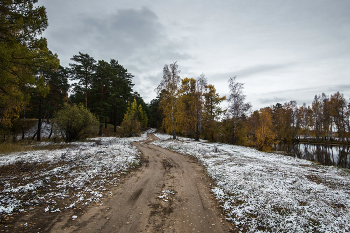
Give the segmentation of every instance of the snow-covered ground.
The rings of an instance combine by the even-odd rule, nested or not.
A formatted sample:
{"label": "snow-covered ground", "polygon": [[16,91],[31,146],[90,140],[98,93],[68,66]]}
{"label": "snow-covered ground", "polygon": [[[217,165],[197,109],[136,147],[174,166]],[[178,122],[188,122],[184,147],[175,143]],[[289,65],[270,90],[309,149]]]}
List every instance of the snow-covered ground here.
{"label": "snow-covered ground", "polygon": [[[220,202],[229,220],[244,232],[350,232],[350,170],[318,165],[312,162],[282,155],[260,152],[256,150],[244,147],[217,143],[209,143],[204,141],[196,142],[192,139],[180,138],[174,141],[170,135],[156,134],[161,140],[153,142],[156,145],[196,157],[206,168],[207,172],[215,181],[212,188],[213,193]],[[67,208],[73,208],[80,205],[102,204],[101,197],[114,194],[107,187],[117,184],[121,173],[140,163],[140,154],[131,142],[147,139],[145,133],[141,137],[133,138],[95,138],[88,142],[79,142],[71,143],[71,147],[65,149],[32,151],[0,155],[0,217],[17,212],[23,212],[34,208],[39,205],[44,207],[42,212],[57,212]],[[165,200],[170,193],[165,192],[159,197]]]}
{"label": "snow-covered ground", "polygon": [[[41,138],[48,138],[51,132],[51,124],[50,124],[45,121],[43,121],[41,127]],[[35,124],[35,125],[31,127],[28,131],[25,132],[24,137],[26,138],[30,138],[34,136],[34,135],[37,131],[38,127],[38,123]],[[19,134],[17,137],[18,140],[22,138],[21,134],[20,136]],[[52,137],[56,136],[55,135],[53,131]]]}
{"label": "snow-covered ground", "polygon": [[254,149],[238,146],[217,143],[197,142],[184,138],[177,140],[171,140],[171,136],[162,134],[154,134],[161,139],[153,144],[184,154],[196,157],[206,168],[207,172],[215,181],[212,190],[217,199],[221,202],[228,219],[240,229],[245,232],[350,232],[350,170],[319,165],[309,161],[276,154],[260,152]]}
{"label": "snow-covered ground", "polygon": [[[144,140],[148,137],[144,133],[141,137],[131,138],[122,138],[108,137],[94,138],[89,142],[73,142],[68,149],[30,151],[17,153],[13,153],[6,155],[0,155],[0,217],[15,212],[21,212],[33,209],[36,205],[46,206],[45,212],[57,212],[64,208],[73,208],[76,204],[89,205],[93,203],[100,203],[100,198],[107,195],[114,195],[106,189],[108,186],[115,185],[120,177],[120,173],[124,173],[130,168],[140,163],[140,153],[136,148],[130,144],[134,141]],[[41,144],[47,144],[47,142]]]}

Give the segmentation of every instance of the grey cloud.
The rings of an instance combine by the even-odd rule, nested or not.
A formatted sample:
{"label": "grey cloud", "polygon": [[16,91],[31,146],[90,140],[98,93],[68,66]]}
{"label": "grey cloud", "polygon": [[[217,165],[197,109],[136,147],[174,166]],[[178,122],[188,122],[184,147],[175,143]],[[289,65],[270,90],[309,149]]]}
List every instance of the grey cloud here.
{"label": "grey cloud", "polygon": [[159,85],[160,82],[163,76],[163,73],[161,72],[159,72],[153,75],[146,76],[144,79],[145,79],[151,82],[151,83],[155,83],[154,87],[157,87],[155,86]]}
{"label": "grey cloud", "polygon": [[[47,36],[50,43],[50,47],[54,52],[59,51],[59,56],[65,58],[60,62],[64,66],[68,66],[71,57],[79,52],[87,53],[92,56],[97,60],[103,59],[107,61],[111,58],[118,60],[131,73],[135,76],[133,81],[135,85],[134,88],[137,91],[147,100],[154,98],[154,89],[159,83],[162,76],[152,77],[149,80],[139,77],[144,76],[144,72],[152,73],[162,71],[164,64],[168,64],[178,60],[186,60],[192,58],[189,54],[185,52],[186,42],[176,41],[172,41],[166,33],[164,27],[160,22],[158,17],[153,11],[146,7],[139,9],[118,9],[114,13],[103,15],[93,15],[81,14],[74,17],[74,21],[70,24],[65,25],[55,31],[49,31]],[[143,84],[144,79],[148,84]],[[146,86],[151,84],[152,87]],[[149,92],[152,88],[152,93]]]}
{"label": "grey cloud", "polygon": [[165,32],[164,26],[161,24],[157,15],[147,7],[143,7],[140,9],[118,9],[112,14],[92,16],[90,15],[82,15],[75,16],[74,22],[68,25],[65,25],[55,31],[48,31],[47,36],[50,43],[50,48],[55,52],[57,50],[62,57],[71,57],[80,51],[89,54],[97,59],[109,60],[111,58],[121,60],[125,63],[129,63],[141,65],[161,60],[189,59],[191,56],[181,50],[180,42],[176,43],[171,41]]}
{"label": "grey cloud", "polygon": [[[248,1],[220,1],[215,4],[211,1],[204,1],[199,6],[197,1],[178,1],[174,2],[156,1],[106,1],[102,3],[90,0],[61,1],[39,0],[47,7],[50,26],[44,33],[53,52],[58,53],[62,65],[67,66],[72,56],[80,51],[91,55],[96,59],[116,59],[134,75],[135,90],[148,101],[155,94],[154,89],[160,82],[163,65],[178,61],[181,77],[197,77],[203,72],[210,82],[214,84],[220,94],[228,91],[228,78],[237,75],[237,81],[245,83],[244,92],[254,106],[264,107],[277,102],[286,102],[296,98],[298,104],[311,103],[314,96],[323,92],[329,95],[339,91],[349,98],[350,87],[347,83],[349,71],[349,57],[350,47],[348,41],[350,34],[350,16],[348,12],[350,1],[345,0],[293,1],[254,1],[254,6]],[[141,5],[149,6],[140,8]]]}
{"label": "grey cloud", "polygon": [[341,93],[345,94],[349,94],[350,92],[350,84],[346,84],[342,85],[338,85],[332,86],[328,86],[327,90],[333,94],[338,91]]}
{"label": "grey cloud", "polygon": [[141,85],[137,85],[138,92],[143,94],[142,95],[142,96],[145,101],[145,102],[149,102],[153,99],[156,98],[157,94],[155,90],[156,88],[159,84],[162,78],[162,71],[160,71],[151,75],[147,75],[139,79],[140,83],[144,83]]}
{"label": "grey cloud", "polygon": [[158,42],[166,38],[162,32],[164,27],[159,23],[158,18],[155,13],[144,6],[141,10],[131,9],[123,9],[117,10],[115,14],[107,15],[102,18],[92,17],[85,17],[83,20],[84,30],[91,36],[90,40],[92,40],[97,52],[104,54],[116,53],[116,56],[129,56],[139,49],[143,50],[154,46]]}
{"label": "grey cloud", "polygon": [[282,103],[288,102],[292,100],[296,100],[298,105],[303,105],[301,104],[305,103],[310,106],[315,96],[324,93],[329,96],[337,92],[338,91],[344,95],[347,100],[349,95],[350,85],[348,84],[346,85],[333,85],[323,86],[325,85],[310,87],[295,89],[289,89],[261,94],[263,96],[269,96],[266,98],[258,98],[259,105],[268,106],[273,105],[277,103]]}
{"label": "grey cloud", "polygon": [[291,66],[295,64],[296,63],[289,63],[285,64],[274,64],[276,65],[269,64],[265,64],[247,67],[242,69],[236,70],[232,69],[232,71],[230,72],[213,74],[209,76],[216,78],[214,79],[218,80],[228,80],[230,76],[231,77],[235,76],[236,74],[239,79],[239,82],[251,76],[263,73],[270,72],[280,69],[283,69]]}
{"label": "grey cloud", "polygon": [[279,97],[273,96],[275,97],[270,98],[272,97],[268,98],[260,98],[259,101],[260,103],[265,105],[268,104],[267,106],[271,105],[272,103],[276,104],[277,103],[282,103],[282,104],[291,100],[288,99]]}
{"label": "grey cloud", "polygon": [[290,63],[288,64],[282,64],[268,65],[270,64],[263,65],[259,65],[251,67],[247,67],[247,68],[236,71],[237,76],[244,78],[249,76],[261,73],[272,71],[279,69],[282,69],[292,65],[294,64]]}

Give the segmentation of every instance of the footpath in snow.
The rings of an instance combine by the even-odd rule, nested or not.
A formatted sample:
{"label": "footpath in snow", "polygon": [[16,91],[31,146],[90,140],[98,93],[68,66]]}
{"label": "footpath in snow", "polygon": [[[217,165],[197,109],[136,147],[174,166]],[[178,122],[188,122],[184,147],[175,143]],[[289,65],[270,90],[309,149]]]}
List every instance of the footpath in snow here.
{"label": "footpath in snow", "polygon": [[245,232],[350,232],[350,171],[346,169],[340,169],[335,167],[318,165],[312,162],[278,154],[260,152],[254,149],[238,146],[216,143],[196,142],[191,139],[181,138],[173,141],[169,135],[155,134],[160,140],[153,143],[164,148],[184,154],[196,157],[200,163],[206,167],[207,172],[215,181],[212,191],[221,204],[229,220],[238,228]]}

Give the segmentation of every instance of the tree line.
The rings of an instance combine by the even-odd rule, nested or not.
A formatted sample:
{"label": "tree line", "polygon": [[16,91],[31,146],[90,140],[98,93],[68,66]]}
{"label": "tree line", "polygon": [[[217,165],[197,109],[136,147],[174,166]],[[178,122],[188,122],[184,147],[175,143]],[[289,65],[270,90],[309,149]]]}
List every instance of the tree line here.
{"label": "tree line", "polygon": [[[150,122],[153,127],[157,127],[172,135],[175,140],[177,134],[194,138],[196,140],[202,139],[240,145],[251,146],[267,151],[275,144],[282,142],[306,141],[311,142],[337,142],[348,143],[350,136],[350,104],[341,93],[337,92],[330,96],[323,94],[315,96],[311,106],[304,105],[298,106],[296,100],[263,108],[252,112],[252,105],[245,101],[246,96],[243,94],[244,84],[238,82],[236,77],[229,78],[229,97],[219,95],[213,85],[207,83],[207,79],[202,75],[197,78],[180,78],[180,71],[176,63],[165,65],[163,69],[163,78],[156,89],[158,95],[156,99],[152,100],[149,106],[151,118]],[[227,109],[222,109],[222,101],[228,101]]]}
{"label": "tree line", "polygon": [[[63,120],[67,116],[57,113],[64,108],[66,113],[79,111],[84,108],[95,115],[88,118],[93,122],[96,117],[98,121],[99,135],[103,134],[101,129],[109,124],[114,124],[114,131],[117,131],[117,126],[122,125],[121,135],[127,136],[138,135],[143,128],[149,126],[162,129],[176,138],[176,134],[192,137],[197,140],[201,138],[209,140],[257,147],[262,150],[269,150],[272,145],[281,141],[288,142],[304,140],[329,142],[334,141],[349,142],[350,124],[349,125],[350,105],[341,93],[337,92],[330,96],[323,94],[315,96],[311,106],[299,106],[293,101],[264,108],[253,112],[251,104],[246,102],[243,92],[244,84],[238,82],[236,77],[229,78],[229,96],[220,96],[213,85],[209,84],[205,76],[201,75],[197,78],[180,78],[180,71],[176,62],[163,67],[163,78],[156,89],[157,98],[146,104],[138,93],[133,91],[132,74],[114,58],[109,61],[100,60],[96,61],[91,55],[80,52],[72,57],[69,67],[60,66],[58,56],[48,49],[46,39],[39,36],[48,26],[45,7],[33,7],[37,0],[2,0],[0,7],[0,129],[4,136],[9,133],[15,134],[16,128],[22,126],[22,138],[24,138],[24,127],[26,118],[38,118],[38,129],[36,135],[37,141],[41,139],[40,130],[42,118],[49,120],[56,116]],[[227,109],[222,108],[224,100],[228,103]],[[78,125],[86,125],[88,121],[80,121]],[[68,104],[77,106],[73,108],[64,107]]]}
{"label": "tree line", "polygon": [[146,112],[148,112],[148,108],[138,93],[133,90],[132,75],[127,69],[116,60],[112,58],[109,62],[102,60],[96,61],[90,54],[80,53],[72,56],[69,68],[59,65],[58,55],[53,53],[48,49],[46,39],[38,36],[48,27],[47,17],[45,7],[35,7],[36,0],[21,0],[17,1],[3,0],[0,6],[0,116],[0,129],[4,136],[12,132],[14,140],[18,129],[22,124],[22,138],[24,138],[24,127],[26,118],[39,118],[37,134],[32,136],[41,139],[40,130],[42,119],[51,119],[67,104],[77,104],[82,103],[85,108],[93,113],[100,123],[99,133],[102,134],[103,123],[106,129],[108,123],[114,124],[114,132],[122,122],[130,104],[136,101],[139,114],[137,120],[142,121],[144,126]]}

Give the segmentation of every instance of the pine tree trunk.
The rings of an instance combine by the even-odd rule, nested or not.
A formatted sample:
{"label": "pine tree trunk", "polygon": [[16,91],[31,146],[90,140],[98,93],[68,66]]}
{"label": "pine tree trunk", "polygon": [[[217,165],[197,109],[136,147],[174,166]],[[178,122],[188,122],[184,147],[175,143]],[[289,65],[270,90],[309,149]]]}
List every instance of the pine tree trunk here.
{"label": "pine tree trunk", "polygon": [[53,131],[52,127],[51,125],[50,133],[48,138],[50,139],[52,135]]}
{"label": "pine tree trunk", "polygon": [[22,131],[22,140],[24,140],[24,134],[25,120],[25,104],[24,107],[24,113],[23,118]]}
{"label": "pine tree trunk", "polygon": [[36,136],[38,131],[37,130],[33,136],[32,135],[32,140],[34,140]]}
{"label": "pine tree trunk", "polygon": [[197,122],[195,126],[195,141],[199,141],[200,135],[199,126],[199,122]]}
{"label": "pine tree trunk", "polygon": [[42,100],[40,100],[39,105],[39,117],[38,126],[37,137],[37,141],[40,141],[41,139],[41,126],[42,122],[41,118],[42,112]]}
{"label": "pine tree trunk", "polygon": [[88,85],[86,82],[85,87],[85,106],[87,110],[87,89]]}
{"label": "pine tree trunk", "polygon": [[199,141],[200,135],[200,134],[199,130],[196,130],[195,141]]}
{"label": "pine tree trunk", "polygon": [[103,126],[102,122],[100,122],[99,129],[99,136],[102,136],[102,130]]}
{"label": "pine tree trunk", "polygon": [[114,132],[116,132],[116,126],[117,122],[116,115],[116,108],[114,108],[113,119],[114,117]]}
{"label": "pine tree trunk", "polygon": [[107,128],[107,116],[106,115],[107,115],[105,111],[105,128],[106,130]]}

